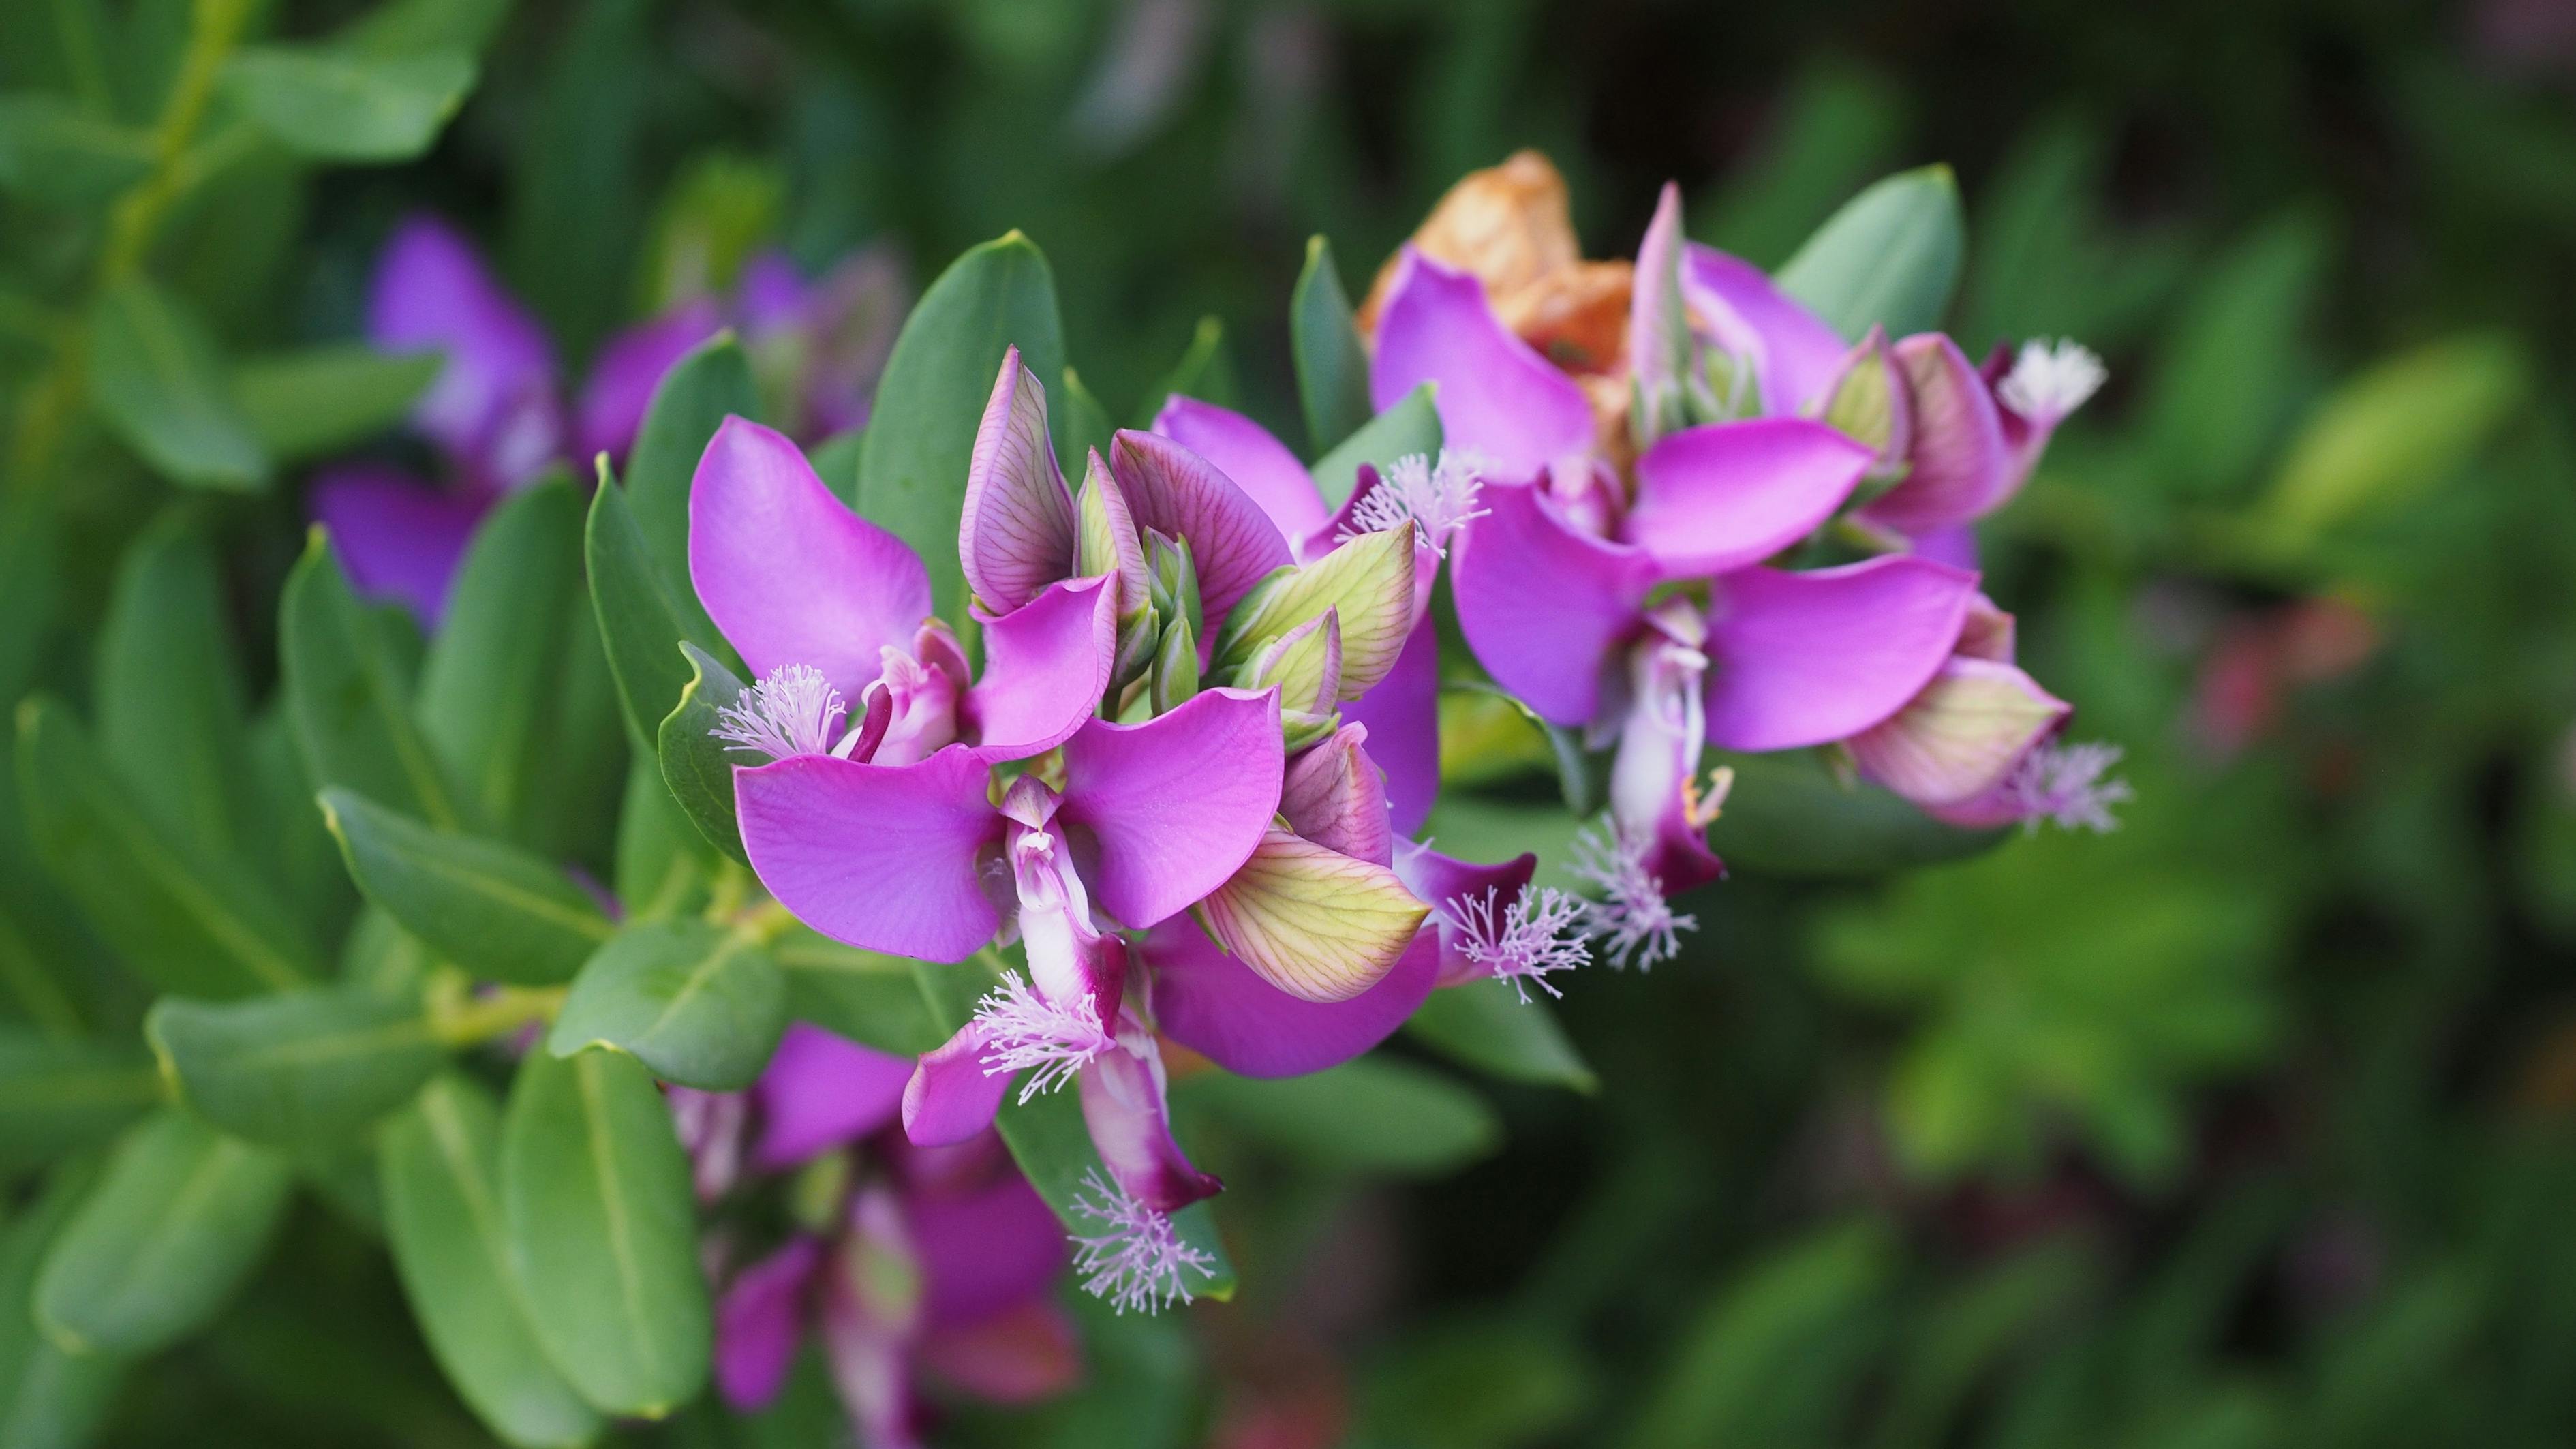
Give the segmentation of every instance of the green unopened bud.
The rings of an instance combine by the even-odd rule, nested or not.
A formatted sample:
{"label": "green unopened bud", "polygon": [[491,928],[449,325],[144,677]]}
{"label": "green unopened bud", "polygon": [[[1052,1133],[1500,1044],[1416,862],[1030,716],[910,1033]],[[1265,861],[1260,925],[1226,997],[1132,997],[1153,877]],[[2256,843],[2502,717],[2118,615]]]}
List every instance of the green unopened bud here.
{"label": "green unopened bud", "polygon": [[1823,422],[1873,450],[1874,457],[1867,477],[1871,497],[1891,486],[1906,470],[1912,427],[1911,391],[1898,371],[1883,328],[1873,327],[1868,337],[1849,354],[1835,383],[1811,409]]}
{"label": "green unopened bud", "polygon": [[1187,619],[1194,638],[1206,631],[1198,580],[1188,541],[1170,538],[1156,531],[1146,530],[1144,536],[1152,601],[1164,619]]}
{"label": "green unopened bud", "polygon": [[1201,677],[1196,642],[1187,619],[1174,619],[1162,632],[1161,642],[1152,666],[1149,689],[1152,713],[1157,716],[1169,712],[1201,691]]}
{"label": "green unopened bud", "polygon": [[1143,679],[1151,666],[1160,642],[1163,626],[1162,615],[1149,603],[1132,618],[1121,621],[1118,632],[1118,645],[1111,678],[1111,694]]}
{"label": "green unopened bud", "polygon": [[1261,648],[1241,672],[1242,686],[1254,689],[1278,686],[1283,710],[1329,715],[1339,698],[1343,668],[1343,653],[1338,609],[1330,608]]}
{"label": "green unopened bud", "polygon": [[1123,627],[1142,617],[1150,605],[1150,583],[1143,547],[1123,492],[1096,448],[1090,453],[1077,507],[1077,573],[1086,577],[1114,573],[1119,581],[1119,617]]}

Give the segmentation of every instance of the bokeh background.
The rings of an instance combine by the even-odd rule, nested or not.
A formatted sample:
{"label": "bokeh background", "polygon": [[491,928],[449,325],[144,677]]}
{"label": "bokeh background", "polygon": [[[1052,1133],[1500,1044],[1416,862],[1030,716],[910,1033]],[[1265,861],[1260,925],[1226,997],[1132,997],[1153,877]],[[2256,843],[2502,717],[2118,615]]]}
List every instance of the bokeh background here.
{"label": "bokeh background", "polygon": [[[1053,262],[1072,360],[1114,413],[1131,411],[1195,344],[1219,359],[1206,384],[1294,437],[1285,303],[1311,233],[1330,235],[1353,293],[1458,174],[1537,145],[1566,171],[1589,253],[1627,255],[1668,177],[1684,186],[1692,235],[1771,265],[1869,179],[1928,161],[1954,166],[1968,211],[1968,267],[1949,327],[1974,354],[1998,337],[2072,335],[2103,353],[2113,376],[1986,541],[2035,673],[2080,707],[2076,734],[2120,743],[2137,796],[2116,835],[2020,837],[1977,859],[1876,882],[1749,870],[1692,901],[1702,926],[1680,962],[1572,982],[1561,1011],[1598,1091],[1487,1083],[1449,1131],[1382,1140],[1302,1121],[1210,1148],[1247,1287],[1239,1300],[1141,1321],[1090,1317],[1091,1389],[1035,1419],[953,1420],[957,1442],[1067,1446],[1974,1446],[2549,1445],[2576,1440],[2576,426],[2566,381],[2576,302],[2576,7],[2565,0],[1813,4],[1056,0],[454,0],[492,17],[483,83],[431,155],[404,168],[274,174],[174,218],[160,269],[243,352],[356,337],[374,250],[403,215],[433,209],[478,238],[570,356],[779,242],[810,266],[874,246],[921,284],[962,247],[1019,227]],[[252,1292],[208,1338],[131,1380],[102,1443],[481,1444],[430,1365],[364,1233],[310,1205]],[[71,76],[48,0],[0,5],[0,73],[11,86],[101,85],[140,117],[163,91],[187,6],[117,4],[100,74]],[[9,668],[73,692],[115,555],[160,495],[140,469],[104,456],[80,480],[54,646]],[[303,517],[292,485],[223,522],[255,673]],[[809,1384],[764,1425],[689,1415],[649,1436],[676,1445],[828,1443],[836,1420]],[[56,223],[0,200],[12,290],[44,295]],[[0,379],[34,370],[42,329],[0,317]],[[277,0],[265,24],[312,34],[359,7]],[[1480,828],[1506,829],[1518,784],[1502,771]]]}

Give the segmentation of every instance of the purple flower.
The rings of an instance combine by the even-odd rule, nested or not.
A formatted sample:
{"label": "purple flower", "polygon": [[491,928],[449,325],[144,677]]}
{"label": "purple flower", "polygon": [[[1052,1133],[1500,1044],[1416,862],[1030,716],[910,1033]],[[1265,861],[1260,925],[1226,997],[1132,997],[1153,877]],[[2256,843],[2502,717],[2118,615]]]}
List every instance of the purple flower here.
{"label": "purple flower", "polygon": [[[862,1442],[876,1449],[917,1444],[923,1420],[920,1380],[933,1378],[986,1400],[1017,1405],[1068,1388],[1081,1372],[1071,1327],[1047,1295],[1069,1254],[1053,1215],[989,1133],[947,1149],[919,1150],[891,1130],[913,1065],[800,1023],[792,1027],[762,1079],[746,1094],[705,1094],[673,1089],[673,1108],[698,1164],[704,1198],[711,1155],[742,1162],[767,1180],[793,1174],[839,1152],[848,1181],[778,1247],[757,1261],[729,1267],[720,1262],[715,1375],[718,1391],[737,1410],[758,1410],[776,1397],[807,1334],[820,1336],[833,1383]],[[739,1143],[757,1123],[757,1139],[747,1152]]]}
{"label": "purple flower", "polygon": [[732,309],[714,299],[694,299],[608,340],[568,415],[557,358],[539,322],[494,277],[466,238],[435,217],[417,215],[399,224],[378,259],[368,304],[368,340],[385,352],[441,351],[446,364],[414,409],[410,426],[440,457],[442,478],[432,483],[380,465],[352,464],[327,469],[314,480],[310,507],[329,529],[355,584],[367,594],[393,599],[433,626],[443,615],[446,589],[476,524],[497,499],[566,461],[576,466],[601,451],[623,460],[663,374],[680,358],[731,321],[739,322],[775,412],[812,437],[858,425],[899,316],[902,286],[889,261],[873,254],[854,256],[810,288],[782,256],[764,255],[747,268],[741,303]]}

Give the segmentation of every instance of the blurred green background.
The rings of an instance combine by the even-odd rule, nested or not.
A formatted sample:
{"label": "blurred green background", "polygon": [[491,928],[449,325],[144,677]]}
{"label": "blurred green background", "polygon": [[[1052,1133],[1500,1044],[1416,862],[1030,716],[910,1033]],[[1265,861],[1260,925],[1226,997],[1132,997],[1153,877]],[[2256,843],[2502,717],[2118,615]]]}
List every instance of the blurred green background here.
{"label": "blurred green background", "polygon": [[[1217,349],[1216,390],[1293,437],[1285,303],[1311,233],[1330,235],[1353,293],[1458,174],[1538,145],[1566,170],[1590,255],[1631,252],[1663,179],[1683,184],[1693,235],[1771,265],[1870,178],[1933,160],[1955,167],[1969,214],[1968,270],[1949,327],[1974,354],[1998,337],[2072,335],[2105,354],[2114,381],[2060,436],[2034,486],[1987,527],[1990,591],[2020,615],[2025,662],[2126,757],[2137,798],[2114,836],[2043,835],[1886,883],[1746,871],[1691,902],[1703,926],[1679,963],[1573,982],[1561,1012],[1601,1089],[1489,1088],[1495,1112],[1440,1141],[1316,1142],[1290,1125],[1226,1157],[1244,1297],[1147,1322],[1090,1320],[1094,1391],[1034,1421],[964,1419],[959,1436],[990,1444],[1512,1446],[2548,1445],[2576,1430],[2576,422],[2566,385],[2576,287],[2576,9],[2563,0],[1841,4],[1225,3],[1221,0],[447,0],[445,23],[489,26],[482,83],[430,156],[408,167],[318,173],[268,161],[172,219],[155,262],[240,354],[355,337],[373,251],[400,215],[433,208],[473,232],[556,332],[574,376],[602,337],[777,240],[815,267],[858,245],[892,246],[918,286],[964,246],[1019,227],[1054,264],[1071,358],[1114,413],[1128,413],[1195,343]],[[313,1444],[482,1442],[418,1348],[379,1258],[318,1212],[215,1335],[132,1383],[102,1442]],[[73,46],[56,0],[0,5],[0,76],[9,87],[96,93],[148,121],[187,32],[178,0],[105,6],[110,32]],[[84,450],[54,629],[0,681],[77,681],[115,556],[162,495],[130,457]],[[302,516],[293,486],[223,520],[255,675]],[[91,240],[53,212],[0,200],[10,299],[61,297]],[[692,1418],[655,1432],[668,1443],[822,1443],[828,1419],[740,1427]],[[43,366],[44,319],[13,299],[0,324],[0,381],[22,390]],[[317,34],[365,7],[279,0],[257,22],[276,34]],[[1453,849],[1519,848],[1508,784]]]}

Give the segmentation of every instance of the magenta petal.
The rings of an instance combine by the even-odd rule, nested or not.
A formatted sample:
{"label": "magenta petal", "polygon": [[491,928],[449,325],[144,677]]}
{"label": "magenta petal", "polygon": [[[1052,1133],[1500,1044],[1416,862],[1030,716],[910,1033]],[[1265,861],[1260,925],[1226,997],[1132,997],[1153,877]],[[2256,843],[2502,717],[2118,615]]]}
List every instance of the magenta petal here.
{"label": "magenta petal", "polygon": [[1894,347],[1894,358],[1912,394],[1912,438],[1907,476],[1860,512],[1867,520],[1911,535],[1929,533],[1973,520],[2001,503],[2020,479],[2019,463],[2007,442],[1999,409],[1982,375],[1947,336],[1924,334],[1901,339]]}
{"label": "magenta petal", "polygon": [[1488,484],[1479,495],[1487,514],[1468,525],[1453,548],[1452,581],[1461,627],[1477,658],[1502,686],[1548,720],[1571,727],[1589,722],[1598,708],[1602,673],[1615,647],[1637,627],[1640,608],[1654,581],[1655,563],[1641,550],[1581,533],[1531,484]]}
{"label": "magenta petal", "polygon": [[1097,848],[1097,863],[1084,863],[1094,900],[1127,928],[1149,928],[1206,896],[1229,879],[1260,844],[1280,801],[1283,755],[1276,690],[1216,689],[1201,693],[1166,715],[1132,726],[1092,720],[1064,744],[1065,785],[1058,819],[1086,829]]}
{"label": "magenta petal", "polygon": [[815,1238],[799,1235],[766,1258],[740,1271],[725,1288],[716,1309],[714,1375],[719,1391],[730,1406],[743,1412],[761,1409],[777,1397],[790,1370],[807,1321],[809,1290],[822,1259],[822,1246]]}
{"label": "magenta petal", "polygon": [[398,226],[379,257],[369,297],[368,340],[386,352],[441,351],[447,364],[413,410],[413,425],[490,485],[506,487],[532,476],[560,453],[562,430],[553,351],[540,324],[495,280],[467,239],[440,220],[420,214]]}
{"label": "magenta petal", "polygon": [[1071,575],[1076,555],[1075,502],[1054,456],[1043,386],[1022,363],[1017,347],[1007,349],[977,433],[968,468],[959,537],[961,565],[976,597],[995,610],[1010,611],[1029,601],[1046,586]]}
{"label": "magenta petal", "polygon": [[825,755],[805,755],[735,772],[737,810],[746,852],[763,886],[798,919],[830,937],[867,949],[943,962],[962,960],[990,940],[1000,920],[979,879],[978,852],[1000,840],[1002,818],[987,801],[988,767],[966,748],[951,746],[914,765],[873,765]]}
{"label": "magenta petal", "polygon": [[1706,578],[1766,559],[1806,537],[1841,507],[1872,461],[1871,450],[1825,425],[1785,417],[1691,427],[1662,437],[1637,460],[1638,496],[1622,527],[1625,538],[1653,555],[1666,578]]}
{"label": "magenta petal", "polygon": [[984,1182],[963,1188],[935,1188],[906,1192],[905,1205],[926,1282],[925,1317],[932,1327],[977,1321],[1022,1302],[1043,1297],[1069,1256],[1063,1229],[1047,1204],[1014,1168],[1006,1166]]}
{"label": "magenta petal", "polygon": [[986,1073],[980,1060],[985,1050],[982,1028],[971,1022],[940,1047],[921,1057],[902,1095],[901,1115],[907,1139],[917,1146],[938,1147],[967,1141],[991,1126],[1012,1081],[1011,1073]]}
{"label": "magenta petal", "polygon": [[1345,721],[1367,729],[1366,753],[1383,772],[1392,830],[1407,837],[1422,828],[1438,795],[1440,785],[1438,711],[1439,682],[1437,629],[1427,616],[1417,623],[1389,675],[1341,709]]}
{"label": "magenta petal", "polygon": [[1975,570],[1980,566],[1979,547],[1973,524],[1963,523],[1927,532],[1914,538],[1912,551],[1915,556],[1967,570]]}
{"label": "magenta petal", "polygon": [[333,469],[314,480],[308,500],[314,518],[328,530],[335,551],[360,594],[397,601],[433,630],[442,618],[448,588],[488,504],[485,499],[442,492],[421,481],[389,469],[360,465]]}
{"label": "magenta petal", "polygon": [[1380,865],[1390,864],[1393,838],[1383,774],[1364,746],[1368,735],[1364,728],[1344,727],[1297,757],[1286,769],[1278,812],[1297,835],[1336,852]]}
{"label": "magenta petal", "polygon": [[1091,1139],[1117,1186],[1146,1205],[1167,1214],[1221,1191],[1222,1183],[1192,1165],[1171,1133],[1162,1064],[1152,1038],[1133,1027],[1120,1031],[1122,1047],[1096,1058],[1078,1074],[1081,1104]]}
{"label": "magenta petal", "polygon": [[1707,694],[1707,741],[1718,748],[1755,752],[1819,744],[1856,734],[1903,707],[1950,655],[1975,592],[1977,575],[1911,557],[1892,556],[1825,570],[1792,572],[1753,567],[1719,579],[1709,621]]}
{"label": "magenta petal", "polygon": [[1213,638],[1219,621],[1252,586],[1269,573],[1292,562],[1287,541],[1260,505],[1209,461],[1169,437],[1122,430],[1113,439],[1110,464],[1138,529],[1152,529],[1188,543],[1200,587],[1208,637]]}
{"label": "magenta petal", "polygon": [[1174,393],[1154,421],[1152,432],[1171,438],[1215,466],[1264,511],[1284,537],[1294,542],[1324,523],[1328,512],[1310,475],[1287,446],[1248,416]]}
{"label": "magenta petal", "polygon": [[731,416],[718,429],[696,469],[690,503],[689,561],[692,581],[709,614],[756,677],[793,663],[818,669],[851,700],[880,674],[883,647],[907,648],[932,606],[927,570],[901,539],[854,514],[830,492],[792,441],[773,429]]}
{"label": "magenta petal", "polygon": [[602,451],[621,461],[631,447],[661,379],[671,366],[722,327],[722,316],[712,301],[702,298],[613,336],[602,348],[583,387],[576,409],[580,459],[588,460]]}
{"label": "magenta petal", "polygon": [[1096,712],[1114,663],[1117,625],[1114,577],[1104,576],[1054,584],[1031,602],[1001,617],[983,620],[984,675],[961,699],[962,721],[975,731],[977,755],[990,763],[1036,756],[1064,741]]}
{"label": "magenta petal", "polygon": [[1759,268],[1712,248],[1692,243],[1686,250],[1683,271],[1685,296],[1691,308],[1726,350],[1754,358],[1766,414],[1794,415],[1821,398],[1840,373],[1849,345],[1826,323],[1777,288]]}
{"label": "magenta petal", "polygon": [[1504,327],[1492,311],[1476,277],[1435,263],[1407,246],[1378,328],[1371,378],[1372,403],[1381,412],[1396,405],[1424,381],[1436,383],[1435,400],[1446,446],[1483,454],[1499,476],[1528,478],[1562,458],[1591,452],[1596,429],[1590,405],[1580,386]]}
{"label": "magenta petal", "polygon": [[1447,986],[1490,976],[1490,967],[1469,960],[1463,948],[1463,936],[1454,921],[1461,913],[1460,902],[1485,900],[1489,892],[1497,915],[1526,889],[1535,873],[1538,858],[1529,852],[1496,866],[1456,860],[1419,843],[1398,842],[1393,866],[1401,882],[1419,899],[1431,905],[1441,954],[1436,985]]}
{"label": "magenta petal", "polygon": [[1145,952],[1154,969],[1153,1005],[1157,1020],[1164,1033],[1233,1072],[1250,1077],[1285,1077],[1319,1071],[1362,1054],[1390,1036],[1427,997],[1440,973],[1441,954],[1439,934],[1425,929],[1381,980],[1355,997],[1336,1003],[1315,1003],[1281,992],[1211,940],[1191,921],[1175,921],[1158,928],[1146,941]]}
{"label": "magenta petal", "polygon": [[794,1166],[822,1151],[857,1140],[895,1121],[914,1065],[911,1060],[874,1051],[815,1025],[791,1022],[769,1064],[753,1088],[762,1116],[761,1134],[752,1159],[761,1171],[776,1172]]}

